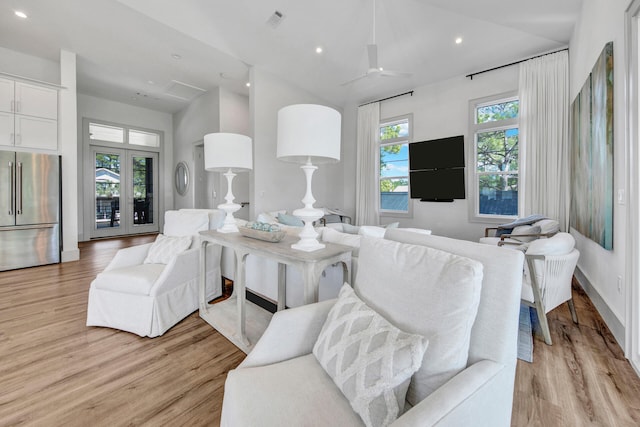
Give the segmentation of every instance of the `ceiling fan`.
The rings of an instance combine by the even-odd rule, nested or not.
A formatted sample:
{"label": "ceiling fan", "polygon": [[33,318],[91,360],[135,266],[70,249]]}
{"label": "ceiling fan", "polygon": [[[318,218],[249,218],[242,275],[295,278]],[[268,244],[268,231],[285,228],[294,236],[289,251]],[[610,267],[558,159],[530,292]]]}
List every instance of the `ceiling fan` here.
{"label": "ceiling fan", "polygon": [[340,84],[343,86],[350,84],[362,79],[382,76],[385,77],[395,77],[406,78],[411,77],[412,73],[388,70],[378,65],[378,47],[375,40],[376,32],[376,0],[373,0],[373,37],[372,44],[367,45],[368,64],[369,66],[368,70],[363,74],[355,78]]}

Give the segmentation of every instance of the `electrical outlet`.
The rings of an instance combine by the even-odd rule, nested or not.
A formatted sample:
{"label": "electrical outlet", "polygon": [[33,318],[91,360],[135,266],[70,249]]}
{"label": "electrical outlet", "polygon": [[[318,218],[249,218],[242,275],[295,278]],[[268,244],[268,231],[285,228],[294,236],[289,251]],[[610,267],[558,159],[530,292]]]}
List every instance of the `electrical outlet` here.
{"label": "electrical outlet", "polygon": [[617,289],[619,294],[623,293],[622,292],[622,277],[623,276],[619,275],[617,277]]}

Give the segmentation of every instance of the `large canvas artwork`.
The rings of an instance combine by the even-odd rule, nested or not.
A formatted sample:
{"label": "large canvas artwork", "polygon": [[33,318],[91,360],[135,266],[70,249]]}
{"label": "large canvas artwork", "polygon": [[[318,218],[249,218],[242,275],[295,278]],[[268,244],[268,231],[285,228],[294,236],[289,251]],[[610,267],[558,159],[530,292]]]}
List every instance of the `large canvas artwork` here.
{"label": "large canvas artwork", "polygon": [[608,250],[613,249],[613,43],[609,42],[605,46],[593,69],[571,107],[572,124],[571,129],[572,148],[571,153],[571,196],[570,225],[585,236],[593,240]]}

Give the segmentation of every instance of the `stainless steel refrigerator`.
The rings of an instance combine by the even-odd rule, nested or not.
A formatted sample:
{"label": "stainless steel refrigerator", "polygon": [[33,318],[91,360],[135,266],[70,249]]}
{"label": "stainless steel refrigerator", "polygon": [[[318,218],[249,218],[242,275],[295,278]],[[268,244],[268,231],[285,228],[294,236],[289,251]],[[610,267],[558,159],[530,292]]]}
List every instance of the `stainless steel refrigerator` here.
{"label": "stainless steel refrigerator", "polygon": [[0,151],[0,271],[60,262],[60,228],[61,206],[60,170],[60,157],[56,155],[4,151]]}

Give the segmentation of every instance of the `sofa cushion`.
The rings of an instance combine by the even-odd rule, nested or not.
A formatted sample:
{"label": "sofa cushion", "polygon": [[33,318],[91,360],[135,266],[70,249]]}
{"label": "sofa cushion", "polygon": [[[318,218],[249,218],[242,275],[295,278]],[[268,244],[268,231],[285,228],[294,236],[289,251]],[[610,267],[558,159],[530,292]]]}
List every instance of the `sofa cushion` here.
{"label": "sofa cushion", "polygon": [[147,255],[144,261],[144,264],[169,264],[173,258],[182,252],[186,251],[191,245],[193,237],[189,235],[185,236],[166,236],[162,234],[159,234],[154,242],[150,247]]}
{"label": "sofa cushion", "polygon": [[121,293],[125,293],[139,295],[149,295],[152,287],[162,273],[165,267],[165,264],[141,264],[137,265],[110,270],[98,274],[91,286],[98,289],[111,291]]}
{"label": "sofa cushion", "polygon": [[366,426],[386,426],[395,420],[404,408],[405,398],[411,377],[420,366],[428,343],[422,336],[401,331],[361,301],[348,284],[343,284],[336,303],[330,311],[312,351],[320,364],[347,398],[353,409],[361,416]]}
{"label": "sofa cushion", "polygon": [[244,426],[273,426],[278,425],[301,426],[309,425],[324,426],[363,426],[362,420],[353,410],[348,401],[317,361],[312,353],[304,356],[265,366],[239,369],[229,371],[225,384],[223,414],[229,425]]}
{"label": "sofa cushion", "polygon": [[357,258],[359,255],[359,249],[362,236],[355,234],[343,233],[332,228],[326,227],[322,232],[322,240],[325,242],[334,243],[343,245],[353,247],[352,256]]}
{"label": "sofa cushion", "polygon": [[429,349],[425,354],[421,369],[413,376],[406,400],[412,405],[416,404],[467,366],[471,330],[477,313],[484,267],[480,262],[432,248],[388,240],[363,237],[361,243],[358,272],[355,281],[355,293],[369,306],[401,330],[421,335],[429,340]]}
{"label": "sofa cushion", "polygon": [[186,236],[197,235],[199,231],[203,231],[209,229],[209,223],[210,221],[209,214],[206,210],[180,211],[171,210],[165,212],[164,235],[169,236]]}
{"label": "sofa cushion", "polygon": [[383,238],[386,230],[384,227],[374,226],[364,226],[364,225],[359,227],[358,233],[359,235],[372,237],[379,238]]}

